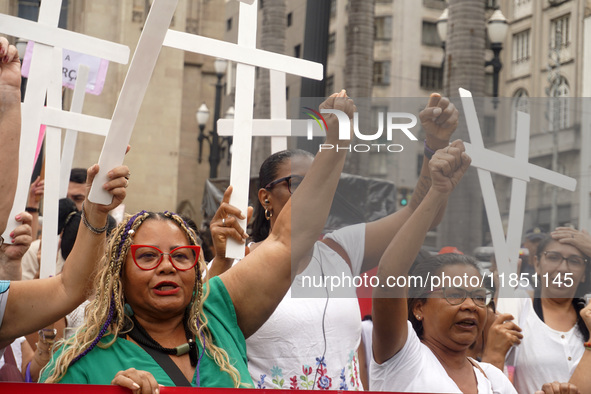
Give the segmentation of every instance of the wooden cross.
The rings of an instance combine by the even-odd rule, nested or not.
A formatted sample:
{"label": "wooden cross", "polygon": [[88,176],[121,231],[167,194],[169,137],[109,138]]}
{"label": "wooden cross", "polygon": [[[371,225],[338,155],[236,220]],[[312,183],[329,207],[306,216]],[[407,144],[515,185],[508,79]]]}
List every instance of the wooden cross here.
{"label": "wooden cross", "polygon": [[[472,144],[465,143],[466,151],[472,159],[472,163],[477,169],[491,234],[498,271],[505,274],[505,281],[501,285],[499,297],[513,297],[514,289],[509,286],[508,277],[512,274],[516,274],[524,220],[527,182],[532,178],[572,191],[576,189],[576,180],[566,176],[532,164],[528,162],[530,125],[530,115],[518,111],[517,130],[515,148],[515,157],[506,156],[496,152],[485,149],[475,108],[471,93],[464,89],[459,89],[470,138]],[[513,178],[508,228],[505,237],[499,208],[492,180],[491,172],[507,176]]]}

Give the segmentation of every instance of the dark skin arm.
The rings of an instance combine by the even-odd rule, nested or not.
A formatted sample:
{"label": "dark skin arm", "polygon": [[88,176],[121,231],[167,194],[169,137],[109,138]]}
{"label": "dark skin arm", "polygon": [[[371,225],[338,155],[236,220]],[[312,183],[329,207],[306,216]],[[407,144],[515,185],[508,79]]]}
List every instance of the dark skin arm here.
{"label": "dark skin arm", "polygon": [[[431,186],[431,177],[428,158],[424,156],[420,174],[413,192],[410,204],[402,209],[384,218],[367,224],[365,238],[365,252],[361,272],[368,271],[376,266],[391,240],[422,202]],[[433,150],[444,148],[449,145],[449,141],[458,124],[458,112],[455,106],[446,98],[435,93],[430,96],[428,104],[419,114],[422,126],[426,133],[426,144]],[[430,229],[436,227],[442,219],[445,205],[443,205],[430,225]]]}
{"label": "dark skin arm", "polygon": [[[386,283],[386,278],[391,275],[395,276],[406,275],[421,247],[432,222],[445,206],[449,195],[458,183],[469,166],[471,161],[466,154],[462,141],[456,140],[450,147],[437,151],[429,164],[433,180],[433,184],[423,202],[406,222],[390,243],[380,261],[378,268],[378,275],[381,283]],[[377,363],[382,363],[389,359],[401,350],[406,341],[408,333],[407,288],[385,288],[376,287],[373,291],[373,355]]]}
{"label": "dark skin arm", "polygon": [[[324,226],[346,157],[346,151],[333,149],[319,152],[316,156],[309,171],[297,190],[282,209],[268,238],[238,264],[220,276],[226,287],[233,301],[239,325],[246,338],[253,334],[269,317],[283,298],[291,284],[292,270],[306,265],[309,261],[313,246]],[[342,90],[338,95],[333,95],[322,104],[326,108],[333,108],[341,110],[351,116],[355,110],[352,100],[348,99]],[[343,142],[338,140],[338,121],[334,115],[325,116],[328,125],[327,143],[336,145]],[[293,207],[298,214],[292,216],[291,211]],[[291,232],[292,227],[301,231]],[[313,200],[315,204],[308,204]]]}

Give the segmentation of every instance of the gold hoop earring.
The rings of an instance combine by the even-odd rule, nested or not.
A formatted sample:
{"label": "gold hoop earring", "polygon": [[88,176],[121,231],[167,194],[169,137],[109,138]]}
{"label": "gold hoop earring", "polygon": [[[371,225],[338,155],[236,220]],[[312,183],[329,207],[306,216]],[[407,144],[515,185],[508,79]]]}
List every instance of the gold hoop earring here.
{"label": "gold hoop earring", "polygon": [[268,204],[270,203],[268,199],[265,199],[264,201],[265,205],[264,209],[265,209],[264,215],[266,220],[270,220],[272,216],[272,212],[267,209]]}

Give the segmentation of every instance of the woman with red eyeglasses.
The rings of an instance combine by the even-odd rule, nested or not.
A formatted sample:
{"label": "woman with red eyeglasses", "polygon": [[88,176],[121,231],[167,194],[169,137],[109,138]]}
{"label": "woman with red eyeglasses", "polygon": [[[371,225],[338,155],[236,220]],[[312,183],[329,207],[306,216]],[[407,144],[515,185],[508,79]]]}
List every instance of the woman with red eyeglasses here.
{"label": "woman with red eyeglasses", "polygon": [[533,261],[536,276],[532,277],[534,292],[533,299],[526,295],[519,299],[499,300],[499,309],[510,303],[514,304],[511,308],[516,314],[516,322],[522,329],[523,338],[520,345],[511,350],[507,357],[507,363],[514,366],[514,384],[519,393],[529,393],[545,381],[569,381],[574,384],[584,393],[591,392],[591,347],[589,333],[591,326],[591,307],[583,297],[591,292],[591,271],[589,266],[591,251],[591,237],[587,232],[565,227],[560,227],[539,242]]}
{"label": "woman with red eyeglasses", "polygon": [[[269,237],[244,259],[245,264],[215,277],[207,277],[195,234],[179,216],[171,212],[153,213],[143,211],[125,219],[113,233],[94,282],[95,300],[87,310],[85,323],[58,351],[44,372],[41,381],[52,383],[114,384],[144,393],[157,393],[160,386],[253,387],[247,367],[245,340],[263,324],[284,296],[291,283],[291,262],[304,260],[323,228],[346,156],[346,152],[326,151],[318,154],[311,165],[310,174],[300,185],[295,195],[308,199],[316,197],[316,205],[297,217],[291,217],[291,199],[286,202]],[[330,100],[330,106],[349,112],[355,108],[343,94]],[[327,134],[327,143],[338,143],[338,128],[332,126]],[[302,228],[304,222],[308,231],[293,233],[291,227]]]}

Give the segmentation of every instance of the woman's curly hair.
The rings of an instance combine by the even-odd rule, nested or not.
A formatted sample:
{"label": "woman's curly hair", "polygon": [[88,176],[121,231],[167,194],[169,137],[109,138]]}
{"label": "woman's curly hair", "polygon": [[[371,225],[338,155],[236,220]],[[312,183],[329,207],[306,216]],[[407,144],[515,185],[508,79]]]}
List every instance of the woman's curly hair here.
{"label": "woman's curly hair", "polygon": [[[170,220],[177,224],[186,235],[191,245],[198,245],[196,233],[186,225],[181,217],[171,212],[157,213],[142,211],[123,221],[114,231],[107,245],[105,255],[101,260],[95,280],[95,300],[86,307],[85,322],[70,339],[62,342],[67,345],[55,362],[45,383],[57,383],[64,377],[69,367],[83,357],[96,346],[107,349],[115,342],[119,334],[127,332],[132,324],[130,318],[123,313],[126,301],[122,284],[122,270],[132,243],[133,235],[146,220]],[[239,387],[241,383],[239,371],[233,366],[226,351],[213,343],[213,338],[207,326],[208,321],[203,311],[203,305],[210,289],[206,285],[204,294],[203,275],[208,270],[201,256],[195,269],[196,281],[190,308],[188,326],[197,338],[203,338],[205,351],[213,359],[223,372],[228,373],[234,382],[234,387]],[[107,343],[100,342],[102,337],[113,334],[113,339]]]}

